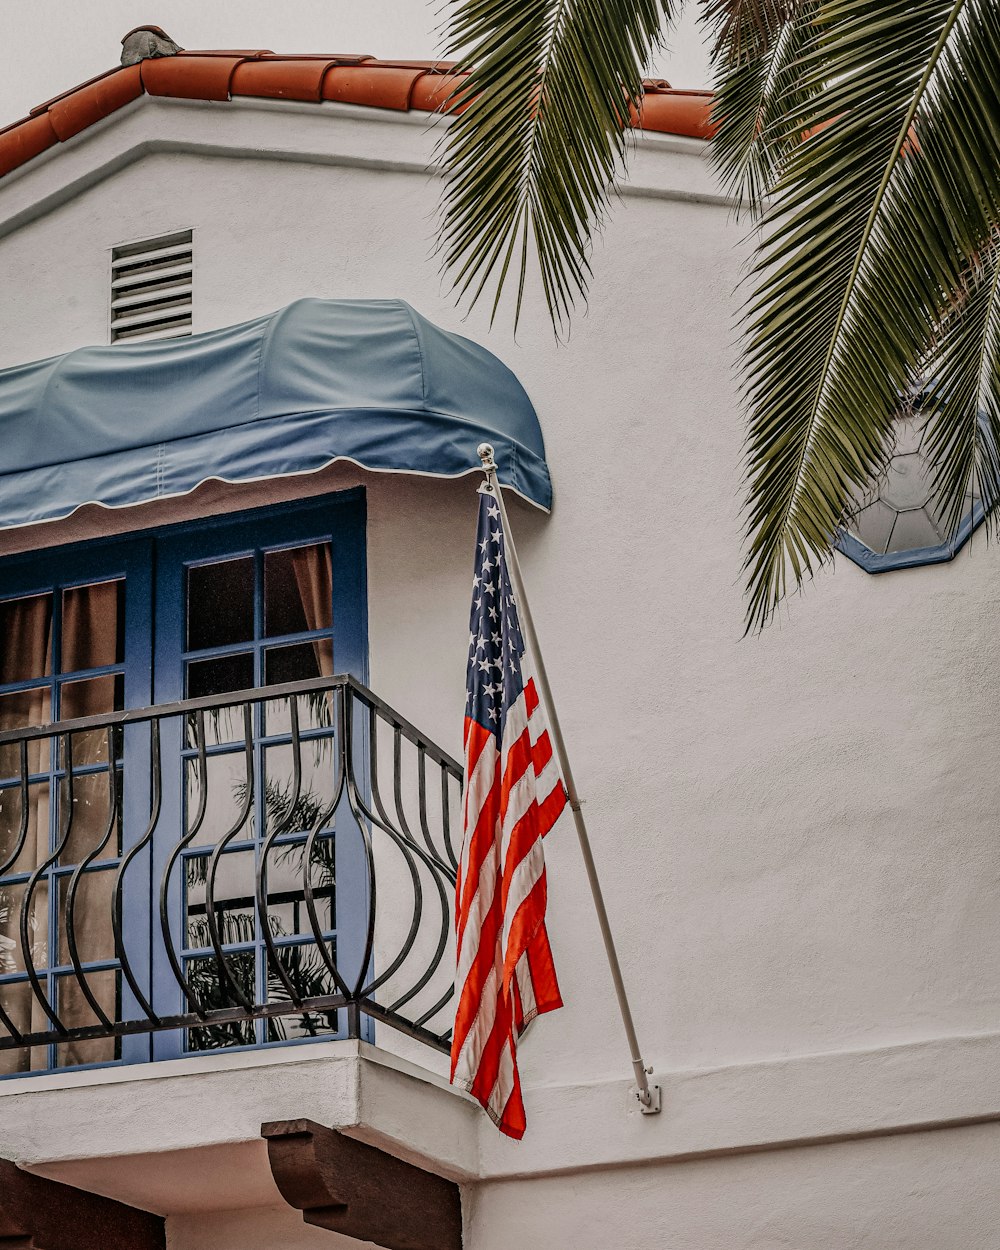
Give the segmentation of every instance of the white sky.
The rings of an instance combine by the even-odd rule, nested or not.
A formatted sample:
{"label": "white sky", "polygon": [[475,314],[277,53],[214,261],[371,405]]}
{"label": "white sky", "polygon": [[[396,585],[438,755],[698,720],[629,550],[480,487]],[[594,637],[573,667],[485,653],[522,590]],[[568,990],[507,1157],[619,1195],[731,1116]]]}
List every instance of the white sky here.
{"label": "white sky", "polygon": [[[0,127],[26,114],[33,106],[119,63],[121,37],[132,27],[150,23],[162,26],[183,48],[268,48],[277,52],[359,52],[384,58],[425,59],[442,53],[436,33],[442,0],[281,0],[239,0],[238,4],[211,0],[0,0]],[[670,36],[670,48],[658,56],[652,70],[680,87],[708,86],[707,58],[694,17],[694,2],[688,5],[688,16]]]}

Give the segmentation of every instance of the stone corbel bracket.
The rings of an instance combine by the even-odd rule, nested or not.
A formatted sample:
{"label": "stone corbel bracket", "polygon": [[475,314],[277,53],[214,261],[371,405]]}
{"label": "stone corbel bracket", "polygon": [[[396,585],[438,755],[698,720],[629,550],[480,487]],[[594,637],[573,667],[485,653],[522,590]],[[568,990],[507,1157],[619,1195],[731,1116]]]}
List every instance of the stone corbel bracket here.
{"label": "stone corbel bracket", "polygon": [[305,1222],[390,1250],[462,1250],[462,1218],[459,1185],[364,1143],[303,1118],[263,1124],[260,1132],[267,1142],[271,1171],[280,1193],[291,1206],[302,1211]]}
{"label": "stone corbel bracket", "polygon": [[24,1171],[8,1160],[0,1159],[0,1250],[165,1250],[164,1222],[162,1218],[109,1199]]}

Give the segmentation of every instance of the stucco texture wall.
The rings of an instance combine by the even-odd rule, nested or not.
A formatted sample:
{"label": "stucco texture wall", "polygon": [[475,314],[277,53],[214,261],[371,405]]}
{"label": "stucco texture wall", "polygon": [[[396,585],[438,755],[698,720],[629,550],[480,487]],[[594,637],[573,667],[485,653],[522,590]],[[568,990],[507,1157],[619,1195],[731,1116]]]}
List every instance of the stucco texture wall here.
{"label": "stucco texture wall", "polygon": [[[1000,555],[978,539],[951,564],[871,578],[843,560],[790,603],[761,637],[744,637],[740,574],[741,419],[734,384],[733,318],[744,227],[722,206],[651,197],[625,199],[595,249],[592,300],[559,346],[533,293],[518,332],[454,310],[431,259],[436,183],[422,174],[176,154],[152,155],[0,241],[0,363],[7,365],[106,339],[109,248],[118,242],[195,227],[195,330],[238,322],[303,296],[404,298],[437,323],[479,339],[512,367],[533,399],[544,428],[556,499],[549,518],[514,500],[511,514],[647,1057],[659,1069],[699,1069],[994,1031],[1000,1018],[999,776],[994,756]],[[555,1200],[567,1214],[561,1246],[613,1245],[624,1205],[650,1210],[650,1226],[629,1248],[990,1245],[976,1215],[958,1242],[933,1222],[942,1190],[975,1192],[995,1217],[983,1128],[949,1132],[947,1165],[932,1135],[753,1157],[724,1165],[731,1191],[720,1204],[710,1162],[530,1184],[512,1201],[506,1184],[487,1189],[476,1201],[473,1246],[533,1245],[532,1219]],[[207,510],[214,511],[363,480],[368,490],[371,686],[450,751],[460,750],[476,483],[410,480],[337,469],[275,488],[210,489],[179,504],[0,536],[3,550]],[[628,1062],[572,827],[566,819],[548,839],[552,941],[567,1008],[537,1025],[521,1052],[529,1119],[540,1088],[625,1077]],[[816,1206],[809,1199],[831,1167],[841,1178]],[[897,1213],[866,1241],[889,1202]]]}

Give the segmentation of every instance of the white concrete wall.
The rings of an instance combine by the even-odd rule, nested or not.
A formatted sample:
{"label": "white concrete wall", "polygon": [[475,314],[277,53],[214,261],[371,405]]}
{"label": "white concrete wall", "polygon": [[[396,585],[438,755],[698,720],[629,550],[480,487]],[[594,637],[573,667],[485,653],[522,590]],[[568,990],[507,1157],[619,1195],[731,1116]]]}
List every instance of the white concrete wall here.
{"label": "white concrete wall", "polygon": [[[951,564],[872,578],[841,559],[760,638],[743,638],[740,581],[740,419],[733,380],[733,315],[743,229],[722,206],[675,198],[710,186],[697,145],[649,144],[639,152],[635,175],[650,193],[626,198],[596,251],[593,297],[566,345],[556,346],[537,301],[531,301],[517,338],[452,308],[430,258],[436,183],[421,173],[297,161],[156,151],[0,239],[0,365],[106,340],[109,248],[118,242],[194,226],[196,330],[260,315],[302,295],[405,298],[433,321],[482,340],[522,378],[542,421],[556,492],[551,518],[514,502],[511,510],[643,1041],[658,1072],[724,1067],[754,1082],[757,1064],[910,1046],[996,1032],[1000,1018],[997,813],[1000,777],[991,762],[996,723],[998,552],[980,540]],[[535,1244],[532,1219],[555,1203],[567,1214],[560,1245],[654,1247],[987,1246],[977,1214],[955,1223],[983,1178],[996,1137],[985,1128],[612,1175],[493,1185],[477,1198],[471,1245]],[[363,479],[369,491],[371,685],[446,748],[459,751],[475,499],[473,483],[382,478],[336,469],[275,489],[289,496]],[[539,1023],[522,1050],[530,1133],[545,1131],[553,1170],[570,1147],[572,1121],[536,1130],[531,1117],[552,1086],[592,1087],[627,1076],[627,1059],[570,822],[548,839],[552,939],[567,1009]],[[0,190],[0,215],[57,192],[59,162],[76,177],[147,126],[222,146],[288,143],[338,146],[356,162],[384,154],[419,167],[431,140],[411,122],[246,107],[174,108],[146,104],[75,149]],[[0,537],[2,551],[108,529],[106,514]],[[246,505],[269,492],[213,487],[169,510],[169,516]],[[633,1240],[620,1241],[621,1210],[655,1211]],[[168,515],[163,505],[110,518],[116,528]],[[811,1091],[819,1127],[837,1099],[818,1085]],[[657,1144],[672,1111],[639,1126]],[[987,1094],[966,1117],[998,1114]],[[515,1210],[517,1238],[499,1216]]]}

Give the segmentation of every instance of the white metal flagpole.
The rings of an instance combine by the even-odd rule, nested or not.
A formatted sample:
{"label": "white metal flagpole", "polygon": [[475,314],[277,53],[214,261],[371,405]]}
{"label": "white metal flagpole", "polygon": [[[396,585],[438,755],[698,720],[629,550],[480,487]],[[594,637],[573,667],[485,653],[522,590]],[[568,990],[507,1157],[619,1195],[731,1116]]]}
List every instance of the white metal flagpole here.
{"label": "white metal flagpole", "polygon": [[580,800],[575,784],[528,602],[500,485],[492,445],[484,443],[477,448],[490,490],[497,502],[504,532],[506,561],[517,606],[519,624],[532,657],[533,671],[541,701],[547,714],[549,730],[571,808],[629,1048],[637,1087],[635,1091],[643,1114],[655,1114],[661,1110],[660,1087],[649,1083],[648,1076],[653,1068],[647,1068],[641,1054],[620,965],[594,860]]}

